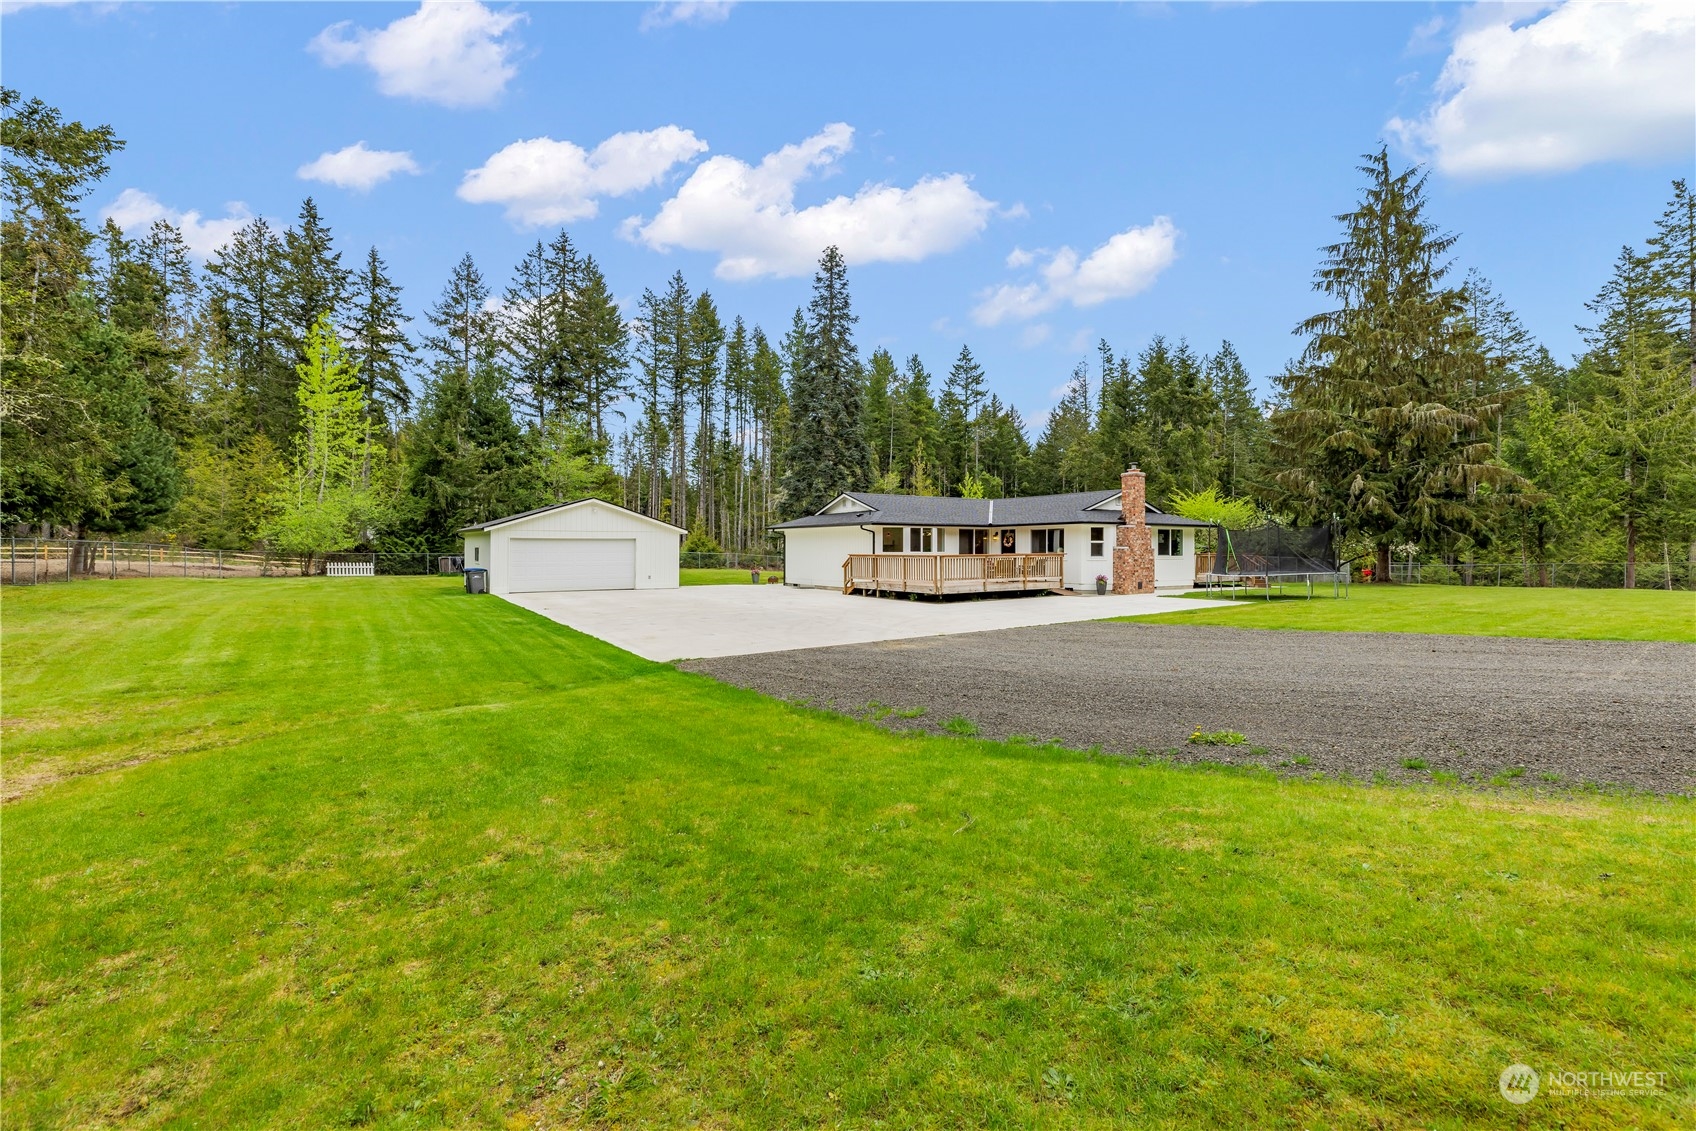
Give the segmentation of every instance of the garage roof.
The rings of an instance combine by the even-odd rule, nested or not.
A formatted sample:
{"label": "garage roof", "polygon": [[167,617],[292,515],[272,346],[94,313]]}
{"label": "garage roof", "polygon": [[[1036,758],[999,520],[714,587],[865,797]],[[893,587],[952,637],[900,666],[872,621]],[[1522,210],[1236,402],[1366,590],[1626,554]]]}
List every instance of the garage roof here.
{"label": "garage roof", "polygon": [[551,505],[461,528],[456,533],[461,534],[486,531],[554,511],[590,504],[596,504],[607,507],[636,519],[673,531],[680,535],[687,534],[685,530],[667,522],[644,515],[603,499],[591,497]]}

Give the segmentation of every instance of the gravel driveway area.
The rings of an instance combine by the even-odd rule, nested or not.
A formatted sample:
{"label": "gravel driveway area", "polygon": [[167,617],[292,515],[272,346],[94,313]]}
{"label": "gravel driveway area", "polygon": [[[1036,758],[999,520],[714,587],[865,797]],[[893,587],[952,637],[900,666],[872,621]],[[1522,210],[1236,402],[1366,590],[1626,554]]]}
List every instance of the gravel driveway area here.
{"label": "gravel driveway area", "polygon": [[[1091,622],[691,661],[678,666],[772,695],[878,719],[888,727],[937,731],[951,716],[964,716],[991,738],[1017,737],[1124,753],[1150,751],[1181,759],[1264,765],[1285,773],[1323,773],[1426,781],[1437,770],[1480,781],[1516,771],[1520,782],[1619,786],[1664,793],[1696,793],[1696,646],[1682,644],[1268,630]],[[1195,746],[1185,740],[1196,729],[1243,733],[1242,746]],[[870,705],[924,713],[906,720]],[[1408,759],[1424,759],[1426,769],[1408,769]]]}

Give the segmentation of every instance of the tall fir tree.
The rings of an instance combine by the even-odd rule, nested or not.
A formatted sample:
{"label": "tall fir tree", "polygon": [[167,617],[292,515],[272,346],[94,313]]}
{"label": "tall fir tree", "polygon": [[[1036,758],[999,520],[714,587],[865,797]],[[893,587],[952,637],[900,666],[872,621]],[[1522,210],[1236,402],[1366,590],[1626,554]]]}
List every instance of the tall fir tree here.
{"label": "tall fir tree", "polygon": [[392,428],[409,412],[413,400],[409,377],[418,357],[405,327],[412,320],[403,310],[400,287],[389,278],[387,266],[375,247],[370,248],[363,266],[351,279],[347,329],[349,358],[357,367],[369,413],[374,417],[379,427]]}
{"label": "tall fir tree", "polygon": [[1250,376],[1232,344],[1225,340],[1216,352],[1209,356],[1206,363],[1206,378],[1218,409],[1216,420],[1217,439],[1214,458],[1218,485],[1226,498],[1247,497],[1259,481],[1265,464],[1267,445],[1267,424],[1260,405],[1255,397]]}
{"label": "tall fir tree", "polygon": [[517,402],[522,403],[538,426],[547,421],[550,404],[558,412],[570,392],[566,375],[565,336],[567,317],[564,310],[571,298],[562,288],[567,284],[555,270],[555,260],[544,243],[539,240],[519,261],[500,308],[500,342]]}
{"label": "tall fir tree", "polygon": [[957,448],[958,473],[962,479],[966,474],[977,475],[981,470],[981,434],[983,430],[980,415],[987,391],[987,382],[983,370],[968,347],[963,345],[944,383],[945,425],[950,445]]}
{"label": "tall fir tree", "polygon": [[836,246],[826,248],[815,275],[805,330],[804,363],[795,379],[790,399],[794,407],[782,494],[782,511],[789,517],[815,513],[842,491],[865,488],[872,478],[871,448],[865,432],[863,377],[852,331],[857,318],[852,311],[845,261]]}
{"label": "tall fir tree", "polygon": [[630,333],[605,277],[593,256],[585,256],[580,265],[572,307],[571,332],[566,339],[570,370],[574,373],[582,410],[588,425],[590,440],[605,447],[609,442],[606,419],[629,392]]}
{"label": "tall fir tree", "polygon": [[258,217],[240,227],[229,242],[217,250],[207,266],[210,315],[253,431],[266,435],[278,448],[286,450],[292,443],[296,411],[293,347],[288,328],[283,242],[263,217]]}
{"label": "tall fir tree", "polygon": [[1687,369],[1692,388],[1696,388],[1696,195],[1692,192],[1686,179],[1672,181],[1673,195],[1656,225],[1656,233],[1648,240],[1649,256],[1656,294],[1682,329],[1680,354]]}
{"label": "tall fir tree", "polygon": [[1309,339],[1302,359],[1280,379],[1287,402],[1272,418],[1272,456],[1280,468],[1272,477],[1271,503],[1309,522],[1331,522],[1366,539],[1377,553],[1377,577],[1389,580],[1389,552],[1400,543],[1449,550],[1464,542],[1485,543],[1492,533],[1482,492],[1516,489],[1523,480],[1494,459],[1494,428],[1508,401],[1504,393],[1475,393],[1485,382],[1487,363],[1477,333],[1465,320],[1466,292],[1445,284],[1455,237],[1439,231],[1425,215],[1424,178],[1416,167],[1396,173],[1382,149],[1360,167],[1368,182],[1358,208],[1340,216],[1344,238],[1327,248],[1313,286],[1337,305],[1302,322],[1296,331]]}

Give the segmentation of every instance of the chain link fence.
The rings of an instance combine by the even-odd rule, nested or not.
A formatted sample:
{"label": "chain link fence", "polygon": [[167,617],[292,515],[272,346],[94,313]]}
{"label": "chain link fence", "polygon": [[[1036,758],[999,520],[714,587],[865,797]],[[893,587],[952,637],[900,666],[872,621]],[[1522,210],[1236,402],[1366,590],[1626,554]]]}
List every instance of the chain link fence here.
{"label": "chain link fence", "polygon": [[[1624,588],[1627,570],[1625,562],[1473,563],[1450,564],[1401,560],[1392,562],[1390,573],[1392,581],[1419,584],[1469,585],[1491,587]],[[1696,563],[1675,559],[1670,561],[1639,561],[1635,571],[1635,589],[1696,590]]]}
{"label": "chain link fence", "polygon": [[733,569],[750,570],[757,569],[763,572],[781,572],[784,567],[784,559],[781,553],[746,551],[717,553],[695,552],[681,552],[680,557],[680,567],[688,569]]}
{"label": "chain link fence", "polygon": [[[333,572],[340,575],[418,576],[460,573],[462,558],[425,552],[305,555],[262,550],[240,551],[189,548],[177,545],[88,539],[7,538],[0,561],[0,584],[23,585],[81,580],[174,577],[207,579],[318,576]],[[344,567],[333,571],[332,564]]]}

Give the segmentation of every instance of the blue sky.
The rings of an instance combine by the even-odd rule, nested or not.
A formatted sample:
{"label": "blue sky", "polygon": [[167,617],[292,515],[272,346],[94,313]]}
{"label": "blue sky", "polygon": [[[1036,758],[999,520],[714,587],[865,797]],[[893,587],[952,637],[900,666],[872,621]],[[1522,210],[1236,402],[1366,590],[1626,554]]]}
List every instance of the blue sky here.
{"label": "blue sky", "polygon": [[1099,336],[1132,351],[1160,332],[1207,350],[1228,337],[1263,384],[1299,348],[1289,329],[1317,308],[1310,273],[1358,188],[1357,157],[1385,140],[1398,161],[1430,163],[1432,215],[1460,236],[1458,264],[1482,270],[1536,336],[1564,358],[1580,347],[1574,327],[1623,243],[1643,241],[1677,177],[1690,175],[1696,118],[1696,18],[1687,4],[1465,6],[1420,4],[598,4],[178,4],[89,6],[7,2],[0,59],[7,84],[85,121],[111,122],[129,145],[88,205],[133,225],[160,214],[183,218],[204,248],[248,212],[286,223],[312,193],[349,261],[376,244],[419,314],[465,251],[501,286],[526,246],[562,226],[600,260],[621,300],[661,286],[674,269],[777,337],[808,292],[808,267],[825,241],[847,252],[863,347],[919,354],[938,376],[969,342],[997,390],[1035,420]]}

